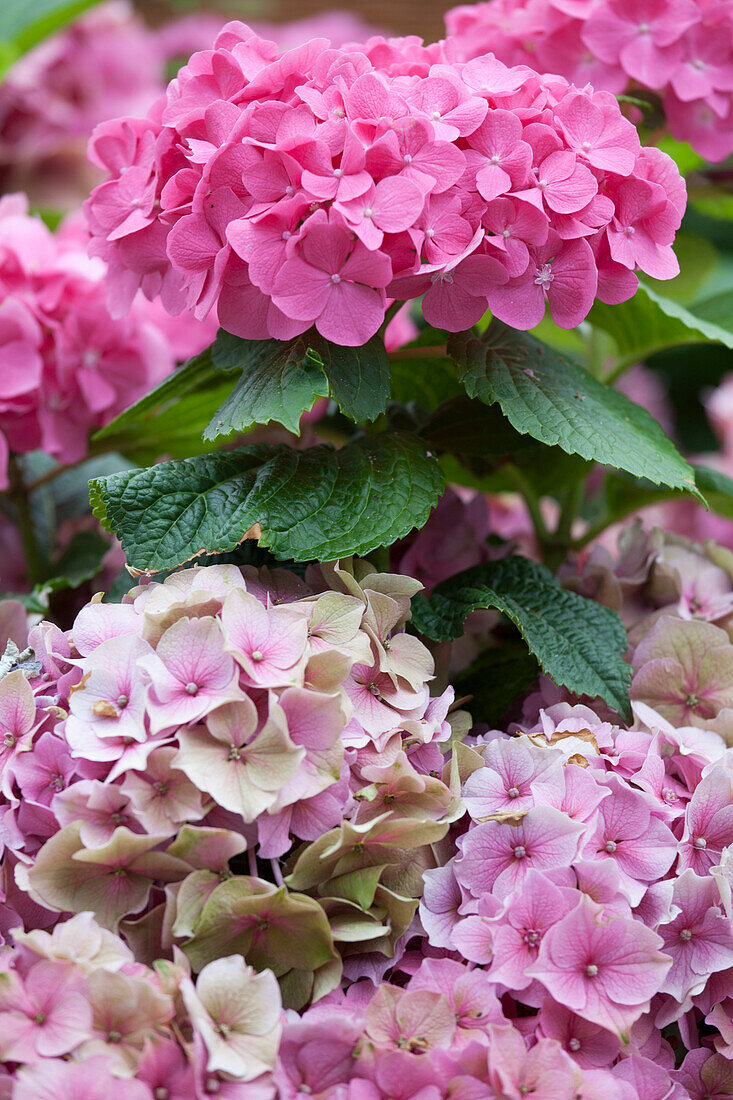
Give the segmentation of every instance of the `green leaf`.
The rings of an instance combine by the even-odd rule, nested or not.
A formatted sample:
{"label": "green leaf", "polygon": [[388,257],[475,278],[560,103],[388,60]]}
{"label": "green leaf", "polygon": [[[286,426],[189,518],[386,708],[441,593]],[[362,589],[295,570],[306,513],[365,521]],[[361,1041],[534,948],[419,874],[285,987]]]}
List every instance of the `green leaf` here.
{"label": "green leaf", "polygon": [[495,727],[506,714],[514,700],[524,694],[529,686],[537,677],[539,669],[535,658],[520,640],[506,642],[494,648],[487,649],[466,669],[452,680],[457,696],[471,695],[470,702],[466,704],[475,722],[485,722],[491,727]]}
{"label": "green leaf", "polygon": [[93,436],[93,442],[103,440],[121,433],[123,429],[134,428],[150,414],[154,414],[182,395],[203,389],[217,377],[217,370],[214,366],[211,356],[211,348],[207,348],[198,355],[189,360],[161,382],[154,389],[123,412]]}
{"label": "green leaf", "polygon": [[[600,522],[592,524],[594,533],[598,533],[600,529],[622,520],[630,514],[655,504],[680,498],[681,494],[671,490],[656,487],[647,480],[635,479],[615,473],[606,478],[603,491],[604,505]],[[703,493],[711,510],[727,518],[733,518],[733,479],[719,471],[703,465],[693,464],[697,485]]]}
{"label": "green leaf", "polygon": [[392,399],[405,405],[412,402],[430,411],[434,410],[446,401],[461,395],[463,391],[458,376],[458,372],[455,362],[447,355],[435,358],[408,356],[402,357],[401,350],[389,357],[392,376]]}
{"label": "green leaf", "polygon": [[469,333],[459,334],[450,341],[449,348],[461,367],[463,383],[469,396],[479,398],[487,404],[498,403],[515,429],[545,444],[599,463],[622,469],[655,482],[697,493],[692,470],[650,415],[622,394],[600,383],[584,369],[526,333],[519,333],[494,320],[485,340],[476,339]]}
{"label": "green leaf", "polygon": [[599,696],[626,718],[631,716],[629,700],[630,669],[623,659],[627,646],[626,632],[619,616],[608,608],[563,589],[553,574],[546,568],[525,558],[514,556],[474,567],[438,585],[429,599],[419,595],[413,599],[412,625],[418,632],[435,641],[447,641],[461,635],[466,615],[477,609],[494,608],[506,614],[519,630],[530,651],[553,680],[578,695]]}
{"label": "green leaf", "polygon": [[659,148],[673,159],[682,174],[686,175],[704,164],[704,159],[694,151],[688,142],[676,140],[669,135],[665,135],[658,144]]}
{"label": "green leaf", "polygon": [[472,454],[489,458],[500,458],[513,455],[516,451],[539,450],[531,437],[520,435],[497,406],[488,406],[481,401],[471,400],[463,394],[444,402],[429,416],[420,429],[420,435],[439,451],[465,455]]}
{"label": "green leaf", "polygon": [[74,589],[99,574],[103,559],[110,549],[110,542],[94,531],[80,531],[74,537],[62,555],[52,566],[55,576],[43,582],[41,587],[55,592],[69,588]]}
{"label": "green leaf", "polygon": [[330,392],[343,414],[356,422],[373,421],[385,411],[390,393],[390,365],[382,338],[376,334],[362,347],[342,347],[334,344],[317,335],[310,341],[314,351],[318,353],[330,386]]}
{"label": "green leaf", "polygon": [[31,0],[4,0],[0,12],[0,77],[15,60],[51,34],[59,30],[79,15],[96,4],[99,0]]}
{"label": "green leaf", "polygon": [[648,358],[657,352],[672,347],[710,342],[719,343],[733,349],[733,328],[706,319],[705,312],[708,307],[704,302],[687,308],[657,292],[651,285],[641,282],[635,296],[627,302],[612,306],[596,302],[589,315],[589,321],[609,334],[615,342],[622,365],[628,365]]}
{"label": "green leaf", "polygon": [[[718,252],[712,243],[703,237],[680,231],[675,237],[674,250],[679,262],[680,272],[674,279],[663,281],[646,278],[645,283],[664,298],[688,304],[698,295],[718,264]],[[696,312],[696,307],[690,307]]]}
{"label": "green leaf", "polygon": [[301,337],[285,342],[273,340],[247,341],[221,330],[210,351],[215,369],[226,371],[241,369],[239,381],[213,416],[202,436],[208,441],[245,431],[255,425],[276,421],[298,436],[301,414],[311,409],[317,397],[328,396],[328,386],[322,367],[310,350],[307,340]]}
{"label": "green leaf", "polygon": [[688,196],[689,205],[696,211],[708,218],[728,221],[733,220],[733,194],[730,190],[707,187],[700,187],[690,188]]}
{"label": "green leaf", "polygon": [[[231,390],[231,381],[226,380],[214,366],[211,357],[211,349],[207,348],[197,356],[186,362],[144,397],[126,410],[92,437],[92,449],[97,451],[114,449],[140,465],[147,465],[162,457],[184,457],[201,448],[201,436],[215,411]],[[214,449],[214,443],[205,449]]]}
{"label": "green leaf", "polygon": [[90,495],[95,515],[119,536],[131,566],[149,573],[170,569],[200,555],[231,551],[245,539],[254,537],[280,559],[327,561],[353,554],[365,555],[376,548],[388,545],[424,524],[444,485],[440,467],[417,438],[399,433],[385,433],[350,444],[337,451],[323,444],[300,452],[283,445],[255,445],[117,474],[90,482]]}

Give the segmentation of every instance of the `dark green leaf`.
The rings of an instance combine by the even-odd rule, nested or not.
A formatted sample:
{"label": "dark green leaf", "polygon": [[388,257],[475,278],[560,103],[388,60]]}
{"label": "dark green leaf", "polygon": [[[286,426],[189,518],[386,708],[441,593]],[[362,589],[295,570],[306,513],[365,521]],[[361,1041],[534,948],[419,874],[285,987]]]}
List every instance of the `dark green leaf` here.
{"label": "dark green leaf", "polygon": [[459,334],[450,341],[449,349],[459,364],[467,393],[489,404],[497,403],[516,430],[550,446],[557,446],[567,453],[627,471],[656,482],[697,493],[691,468],[649,414],[622,394],[600,383],[584,369],[526,333],[519,333],[494,320],[485,340],[480,340],[467,333]]}
{"label": "dark green leaf", "polygon": [[330,392],[343,414],[356,422],[373,421],[385,411],[390,392],[390,366],[382,338],[375,335],[363,347],[342,347],[334,344],[317,335],[311,339],[312,347],[318,353],[330,386]]}
{"label": "dark green leaf", "polygon": [[285,446],[255,445],[122,473],[89,483],[94,514],[120,537],[131,567],[152,572],[170,569],[200,555],[231,551],[246,538],[256,537],[280,559],[325,561],[352,554],[365,555],[377,547],[386,546],[424,524],[444,484],[439,466],[416,437],[395,433],[386,433],[350,444],[337,452],[325,444],[299,452]]}
{"label": "dark green leaf", "polygon": [[239,381],[214,414],[202,437],[208,441],[245,431],[255,425],[275,421],[297,435],[302,414],[311,409],[317,397],[328,396],[328,386],[322,367],[310,351],[306,338],[301,337],[285,342],[273,340],[246,341],[221,330],[210,351],[215,369],[228,371],[236,369],[241,371]]}
{"label": "dark green leaf", "polygon": [[553,574],[546,568],[522,557],[511,557],[472,568],[438,585],[429,600],[419,595],[413,601],[412,624],[417,631],[435,641],[446,641],[461,635],[466,615],[477,609],[494,608],[506,614],[516,626],[542,668],[558,683],[578,695],[599,696],[626,718],[630,717],[628,693],[631,669],[622,659],[627,647],[626,631],[618,615],[597,603],[563,589]]}
{"label": "dark green leaf", "polygon": [[500,458],[531,448],[538,450],[531,437],[520,435],[513,427],[497,406],[490,407],[480,401],[470,399],[463,395],[452,398],[437,408],[422,425],[420,435],[440,452],[478,455],[483,457]]}
{"label": "dark green leaf", "polygon": [[514,701],[523,694],[539,673],[537,661],[520,640],[506,642],[494,648],[486,650],[465,670],[452,680],[458,697],[470,694],[472,700],[466,704],[475,722],[486,723],[491,727],[496,726],[505,715]]}

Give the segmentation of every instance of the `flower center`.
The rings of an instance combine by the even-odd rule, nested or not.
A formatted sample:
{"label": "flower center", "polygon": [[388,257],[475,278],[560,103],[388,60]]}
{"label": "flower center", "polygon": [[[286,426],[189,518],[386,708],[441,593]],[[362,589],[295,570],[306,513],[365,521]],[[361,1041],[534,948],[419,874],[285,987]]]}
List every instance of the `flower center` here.
{"label": "flower center", "polygon": [[107,1041],[114,1044],[121,1042],[122,1038],[122,1033],[117,1030],[110,1030],[107,1035]]}
{"label": "flower center", "polygon": [[650,24],[646,22],[643,22],[638,25],[638,30],[640,34],[648,34],[650,30]]}
{"label": "flower center", "polygon": [[[251,659],[256,662],[259,662],[263,660],[263,655],[262,651],[258,650],[254,650],[251,654]],[[332,276],[332,280],[336,277]]]}
{"label": "flower center", "polygon": [[170,1093],[167,1087],[163,1086],[159,1086],[155,1088],[153,1095],[154,1095],[154,1100],[168,1100]]}
{"label": "flower center", "polygon": [[412,162],[413,157],[409,154],[405,154],[403,157],[403,164],[406,165],[410,165]]}
{"label": "flower center", "polygon": [[191,681],[185,685],[185,689],[186,693],[192,696],[196,695],[199,689],[197,684]]}
{"label": "flower center", "polygon": [[692,933],[690,929],[685,928],[680,931],[680,939],[686,942],[690,941],[692,938]]}
{"label": "flower center", "polygon": [[46,1015],[43,1011],[38,1011],[34,1017],[34,1023],[39,1026],[41,1026],[45,1023]]}
{"label": "flower center", "polygon": [[291,231],[287,230],[284,230],[281,236],[282,240],[286,241],[290,239],[292,235]]}
{"label": "flower center", "polygon": [[344,173],[342,169],[338,168],[334,170],[334,176],[338,179],[342,178]]}
{"label": "flower center", "polygon": [[699,696],[695,693],[691,693],[687,695],[685,702],[687,706],[691,708],[696,708],[699,704],[700,700]]}
{"label": "flower center", "polygon": [[233,745],[232,744],[229,751],[228,758],[230,761],[239,760],[241,757],[241,749]]}
{"label": "flower center", "polygon": [[371,219],[373,215],[373,209],[370,207],[366,207],[363,212],[363,217],[366,218]]}
{"label": "flower center", "polygon": [[539,943],[542,935],[540,931],[531,929],[524,934],[524,941],[529,945],[533,946]]}
{"label": "flower center", "polygon": [[706,839],[701,836],[699,837],[695,837],[693,841],[693,846],[695,849],[702,850],[706,849],[707,845]]}
{"label": "flower center", "polygon": [[514,848],[514,855],[515,859],[522,859],[526,857],[526,850],[524,846],[520,845]]}
{"label": "flower center", "polygon": [[592,148],[592,144],[590,141],[586,140],[582,142],[581,147],[584,151],[588,152]]}
{"label": "flower center", "polygon": [[128,705],[129,701],[129,697],[125,694],[120,694],[116,700],[116,704],[119,709],[124,709]]}
{"label": "flower center", "polygon": [[598,973],[598,969],[597,965],[593,964],[588,964],[585,969],[586,976],[589,978],[595,978]]}
{"label": "flower center", "polygon": [[507,795],[510,799],[514,799],[518,797],[520,793],[518,788],[515,786],[513,786],[506,790]]}
{"label": "flower center", "polygon": [[498,154],[494,154],[490,159],[490,163],[493,165],[497,165],[501,162],[501,158]]}
{"label": "flower center", "polygon": [[576,1052],[580,1049],[581,1045],[580,1041],[576,1037],[572,1037],[568,1042],[568,1047],[571,1051]]}
{"label": "flower center", "polygon": [[14,734],[8,732],[5,735],[3,741],[5,747],[11,748],[15,746],[17,740]]}
{"label": "flower center", "polygon": [[612,854],[616,852],[617,846],[616,842],[612,840],[608,840],[605,844],[604,848],[607,853]]}
{"label": "flower center", "polygon": [[551,284],[555,280],[549,263],[544,263],[541,268],[537,268],[534,283],[539,286],[544,290],[548,290]]}
{"label": "flower center", "polygon": [[64,790],[64,778],[61,774],[57,773],[52,775],[49,786],[58,791]]}
{"label": "flower center", "polygon": [[340,283],[341,282],[341,278],[339,274],[335,273],[331,275],[331,282],[336,285]]}

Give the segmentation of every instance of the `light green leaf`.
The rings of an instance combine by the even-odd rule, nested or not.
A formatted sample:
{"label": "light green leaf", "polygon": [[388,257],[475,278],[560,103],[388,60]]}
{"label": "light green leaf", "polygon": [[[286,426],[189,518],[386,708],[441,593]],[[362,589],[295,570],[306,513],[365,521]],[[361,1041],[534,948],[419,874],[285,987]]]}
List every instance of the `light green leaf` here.
{"label": "light green leaf", "polygon": [[525,558],[514,556],[474,567],[438,585],[429,599],[419,595],[413,599],[412,627],[434,641],[450,640],[462,634],[465,617],[476,609],[494,608],[506,614],[517,627],[529,649],[544,670],[558,683],[577,695],[599,696],[626,718],[630,718],[629,697],[630,669],[623,659],[627,646],[626,632],[619,616],[608,608],[564,589],[548,569]]}
{"label": "light green leaf", "polygon": [[353,443],[337,451],[323,444],[300,452],[284,446],[256,445],[125,472],[90,482],[90,495],[95,515],[120,538],[130,566],[150,573],[170,569],[200,555],[231,551],[246,538],[254,538],[281,559],[326,561],[353,554],[363,556],[406,535],[411,530],[424,524],[444,485],[440,467],[417,438],[399,433],[385,433]]}
{"label": "light green leaf", "polygon": [[449,349],[459,364],[466,393],[489,404],[498,404],[517,432],[529,435],[548,446],[557,446],[569,454],[576,454],[587,460],[622,469],[655,482],[697,493],[691,468],[650,415],[622,394],[600,383],[584,369],[526,333],[517,332],[494,320],[485,339],[480,340],[467,333],[458,334],[449,343]]}
{"label": "light green leaf", "polygon": [[733,348],[733,328],[705,318],[706,310],[710,308],[703,301],[687,308],[661,294],[650,285],[642,282],[635,296],[626,302],[611,307],[597,301],[589,315],[589,321],[609,334],[615,342],[621,365],[630,365],[668,348],[709,342],[720,343],[729,348]]}
{"label": "light green leaf", "polygon": [[0,9],[0,78],[17,58],[96,4],[99,0],[30,0],[4,0]]}

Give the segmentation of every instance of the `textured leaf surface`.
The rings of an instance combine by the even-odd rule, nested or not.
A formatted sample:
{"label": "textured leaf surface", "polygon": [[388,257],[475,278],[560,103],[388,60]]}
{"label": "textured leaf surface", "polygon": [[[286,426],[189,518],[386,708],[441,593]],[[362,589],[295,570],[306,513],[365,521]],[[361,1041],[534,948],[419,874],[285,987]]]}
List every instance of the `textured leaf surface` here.
{"label": "textured leaf surface", "polygon": [[213,416],[202,437],[209,441],[244,431],[255,425],[274,421],[298,435],[300,417],[312,407],[317,397],[328,396],[328,384],[322,367],[310,351],[306,339],[300,338],[286,342],[273,340],[251,341],[243,340],[222,330],[211,348],[211,357],[215,369],[225,371],[240,370],[240,379]]}
{"label": "textured leaf surface", "polygon": [[587,371],[526,333],[519,333],[494,320],[485,341],[465,332],[450,340],[449,349],[462,369],[462,380],[469,396],[479,398],[489,405],[497,403],[516,430],[550,446],[558,446],[567,453],[627,471],[655,482],[696,492],[693,471],[648,412],[620,393],[598,382]]}
{"label": "textured leaf surface", "polygon": [[353,443],[337,451],[323,444],[300,452],[284,446],[258,445],[163,464],[142,470],[128,471],[89,483],[94,512],[107,528],[119,536],[131,567],[152,572],[170,569],[201,554],[231,551],[247,537],[256,537],[279,558],[325,561],[352,554],[363,555],[378,547],[388,545],[425,522],[444,485],[440,467],[417,438],[398,433],[386,433]]}
{"label": "textured leaf surface", "polygon": [[466,615],[477,609],[494,608],[506,614],[517,627],[529,649],[544,670],[558,683],[578,695],[599,696],[626,718],[630,717],[629,697],[630,669],[623,659],[627,644],[626,632],[619,616],[608,608],[563,589],[550,570],[525,558],[515,556],[472,568],[438,585],[429,600],[419,595],[413,601],[412,624],[417,631],[435,641],[450,640],[461,635]]}
{"label": "textured leaf surface", "polygon": [[385,411],[390,392],[390,364],[381,336],[374,336],[363,347],[343,347],[333,344],[319,336],[314,336],[312,346],[319,356],[329,383],[331,395],[337,403],[343,414],[356,422],[373,421]]}

